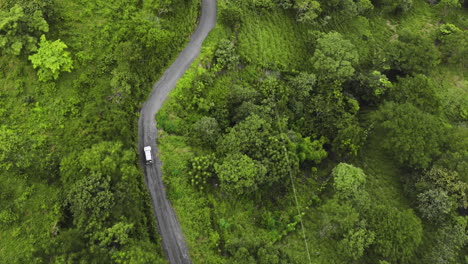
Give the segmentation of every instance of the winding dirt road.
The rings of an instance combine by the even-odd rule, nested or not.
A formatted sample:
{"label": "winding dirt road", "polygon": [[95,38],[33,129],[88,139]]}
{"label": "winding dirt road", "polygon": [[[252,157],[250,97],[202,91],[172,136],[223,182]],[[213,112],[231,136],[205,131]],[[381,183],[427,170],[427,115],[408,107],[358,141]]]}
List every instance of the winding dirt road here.
{"label": "winding dirt road", "polygon": [[[155,116],[170,92],[189,67],[200,51],[202,43],[216,23],[216,0],[202,0],[200,17],[198,27],[191,37],[190,41],[183,51],[179,55],[175,62],[166,71],[159,81],[154,85],[150,97],[143,105],[139,121],[139,150],[141,163],[145,176],[145,182],[150,193],[153,206],[153,212],[158,224],[158,228],[162,239],[162,246],[166,256],[170,263],[179,264],[191,263],[186,244],[179,223],[172,207],[166,196],[165,187],[162,180],[161,162],[158,155],[158,149],[156,144],[157,134]],[[145,165],[143,147],[145,146],[151,146],[153,153],[154,163]]]}

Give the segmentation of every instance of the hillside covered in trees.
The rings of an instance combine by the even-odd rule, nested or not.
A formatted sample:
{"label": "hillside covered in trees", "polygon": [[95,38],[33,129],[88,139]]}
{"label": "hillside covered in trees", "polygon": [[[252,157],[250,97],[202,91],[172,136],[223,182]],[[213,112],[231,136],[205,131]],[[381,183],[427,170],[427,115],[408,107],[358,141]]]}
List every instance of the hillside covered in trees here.
{"label": "hillside covered in trees", "polygon": [[[175,88],[157,116],[160,149],[167,192],[177,214],[194,263],[367,263],[371,264],[426,263],[468,263],[468,83],[466,79],[468,51],[468,0],[218,0],[218,24],[205,42],[201,54]],[[187,42],[196,25],[200,4],[197,0],[0,0],[0,263],[166,263],[138,160],[137,133],[139,110],[154,83]]]}
{"label": "hillside covered in trees", "polygon": [[151,90],[152,85],[184,46],[195,27],[199,10],[199,1],[171,0],[147,0],[143,1],[123,0],[1,0],[0,6],[0,263],[165,263],[147,191],[139,164],[137,145],[138,114],[141,104]]}
{"label": "hillside covered in trees", "polygon": [[380,263],[467,263],[468,165],[468,86],[465,77],[467,70],[467,3],[461,1],[377,0],[253,0],[237,1],[219,0],[218,24],[205,43],[200,57],[179,83],[157,116],[164,173],[169,195],[177,213],[194,263]]}

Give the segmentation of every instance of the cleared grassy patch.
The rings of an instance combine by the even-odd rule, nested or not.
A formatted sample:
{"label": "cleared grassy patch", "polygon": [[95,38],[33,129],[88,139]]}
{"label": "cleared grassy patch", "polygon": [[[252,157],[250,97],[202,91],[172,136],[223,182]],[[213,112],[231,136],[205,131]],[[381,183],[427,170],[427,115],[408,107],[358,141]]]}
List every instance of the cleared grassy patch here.
{"label": "cleared grassy patch", "polygon": [[307,60],[308,56],[303,56],[309,53],[310,48],[306,44],[306,26],[299,24],[293,18],[282,11],[255,12],[245,10],[244,21],[238,38],[239,52],[244,60],[268,68],[280,69],[284,70],[303,69],[308,62]]}

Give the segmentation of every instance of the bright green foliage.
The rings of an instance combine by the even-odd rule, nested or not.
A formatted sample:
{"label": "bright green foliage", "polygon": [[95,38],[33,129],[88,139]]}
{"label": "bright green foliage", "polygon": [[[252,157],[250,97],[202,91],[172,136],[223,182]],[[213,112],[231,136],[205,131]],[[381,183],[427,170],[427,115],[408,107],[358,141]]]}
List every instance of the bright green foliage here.
{"label": "bright green foliage", "polygon": [[371,104],[375,104],[379,103],[386,94],[393,86],[392,82],[390,82],[387,76],[379,71],[371,71],[373,72],[359,73],[357,75],[357,79],[352,88],[353,92],[353,95],[362,100],[366,103]]}
{"label": "bright green foliage", "polygon": [[412,210],[401,211],[393,207],[383,206],[378,206],[372,209],[370,220],[370,228],[375,234],[374,250],[379,255],[394,262],[404,261],[411,257],[421,242],[422,236],[422,227],[421,222],[413,212]]}
{"label": "bright green foliage", "polygon": [[0,145],[0,168],[5,171],[9,170],[13,167],[19,167],[28,166],[30,162],[19,156],[22,146],[20,137],[18,137],[17,132],[3,125],[0,128],[0,142],[3,142]]}
{"label": "bright green foliage", "polygon": [[386,76],[378,71],[373,71],[371,75],[372,80],[369,86],[373,89],[373,93],[375,96],[379,96],[385,93],[387,89],[391,88],[392,87],[392,83],[388,80],[387,76]]}
{"label": "bright green foliage", "polygon": [[307,64],[308,54],[308,49],[306,41],[305,24],[297,24],[295,18],[286,15],[279,10],[264,10],[257,12],[253,10],[243,10],[243,25],[240,29],[237,39],[237,44],[238,50],[241,60],[249,63],[256,64],[268,69],[289,69],[300,70]]}
{"label": "bright green foliage", "polygon": [[122,222],[118,222],[118,223],[109,228],[106,228],[103,232],[99,232],[93,235],[94,239],[99,240],[99,247],[109,247],[109,248],[113,246],[117,247],[121,247],[126,245],[130,242],[129,239],[129,234],[133,228],[133,224],[130,224]]}
{"label": "bright green foliage", "polygon": [[462,30],[452,24],[442,24],[439,29],[440,32],[438,38],[440,42],[439,49],[443,56],[442,61],[446,63],[458,65],[464,67],[463,65],[466,64],[466,59],[468,56],[468,46],[461,43],[466,43],[468,40],[468,33],[466,30]]}
{"label": "bright green foliage", "polygon": [[401,105],[391,102],[384,104],[374,116],[375,120],[379,122],[378,126],[384,129],[386,135],[381,145],[395,158],[403,165],[416,168],[427,168],[430,162],[441,153],[441,147],[444,141],[444,124],[436,117],[423,112],[411,104],[407,103]]}
{"label": "bright green foliage", "polygon": [[329,80],[339,82],[346,80],[354,74],[354,65],[356,65],[358,61],[358,54],[355,49],[355,48],[351,42],[343,38],[341,34],[337,32],[331,32],[324,35],[317,40],[317,45],[312,59],[313,67],[321,79]]}
{"label": "bright green foliage", "polygon": [[303,22],[308,23],[312,22],[319,16],[321,11],[320,4],[318,1],[310,0],[297,0],[295,4],[295,8],[297,9],[298,14],[297,18],[299,22]]}
{"label": "bright green foliage", "polygon": [[188,174],[189,174],[191,184],[197,187],[202,190],[207,186],[207,182],[215,175],[214,165],[216,161],[214,155],[209,155],[207,156],[201,156],[195,157],[190,161]]}
{"label": "bright green foliage", "polygon": [[216,63],[216,67],[220,70],[226,68],[229,70],[233,70],[234,69],[238,66],[239,62],[239,54],[238,56],[235,50],[235,44],[233,41],[226,39],[222,39],[224,40],[221,40],[215,52],[214,56]]}
{"label": "bright green foliage", "polygon": [[310,137],[302,138],[299,133],[293,143],[292,141],[293,148],[295,148],[297,157],[298,157],[300,162],[310,161],[318,163],[324,159],[328,154],[323,148],[324,140],[317,140],[311,141]]}
{"label": "bright green foliage", "polygon": [[264,166],[245,155],[241,154],[229,154],[223,159],[222,163],[214,165],[216,172],[221,182],[221,188],[229,193],[241,196],[244,195],[248,195],[254,192],[258,189],[258,185],[266,181],[265,177],[266,173],[266,169]]}
{"label": "bright green foliage", "polygon": [[266,139],[269,137],[271,129],[271,125],[265,120],[256,115],[252,115],[229,130],[229,131],[218,143],[218,151],[222,153],[227,153],[237,151],[248,155],[255,158],[260,158],[262,153],[266,147]]}
{"label": "bright green foliage", "polygon": [[166,260],[161,257],[154,254],[154,251],[157,250],[151,243],[147,242],[145,243],[133,244],[133,245],[125,247],[124,250],[113,252],[112,259],[115,263],[120,264],[163,264],[167,263]]}
{"label": "bright green foliage", "polygon": [[67,46],[61,40],[57,40],[53,42],[47,41],[45,36],[41,35],[41,40],[39,44],[39,48],[36,54],[29,56],[34,68],[39,68],[37,73],[40,81],[46,82],[52,80],[56,80],[59,76],[60,72],[70,72],[73,68],[73,62],[70,56],[70,53],[64,50]]}
{"label": "bright green foliage", "polygon": [[420,193],[417,197],[418,203],[418,207],[419,211],[423,217],[434,223],[439,223],[443,221],[447,215],[452,209],[452,202],[446,192],[440,189],[433,189]]}
{"label": "bright green foliage", "polygon": [[339,242],[338,246],[340,254],[348,260],[351,259],[356,261],[360,259],[364,255],[364,251],[373,243],[375,238],[375,234],[371,231],[364,229],[360,228],[358,229],[349,231],[345,238]]}
{"label": "bright green foliage", "polygon": [[334,187],[338,195],[342,197],[350,197],[355,196],[365,183],[366,181],[366,176],[362,170],[362,169],[355,167],[352,165],[344,163],[340,163],[333,169],[332,174],[334,181]]}
{"label": "bright green foliage", "polygon": [[16,4],[8,11],[0,10],[0,49],[4,54],[19,55],[23,50],[28,53],[36,50],[36,43],[40,33],[49,32],[49,27],[47,22],[43,17],[43,13],[39,10],[30,13],[26,12],[22,6]]}
{"label": "bright green foliage", "polygon": [[[204,43],[201,56],[183,78],[158,117],[158,124],[164,128],[159,135],[167,193],[180,221],[193,263],[306,263],[307,259],[300,219],[303,223],[313,263],[380,263],[447,263],[464,263],[462,224],[455,225],[452,218],[463,211],[466,200],[466,134],[463,125],[467,115],[462,103],[452,103],[448,95],[464,103],[464,40],[466,25],[462,10],[452,8],[443,21],[454,26],[439,27],[439,9],[421,1],[413,1],[416,8],[399,17],[393,14],[412,1],[319,0],[315,1],[263,0],[232,1],[217,1],[221,21]],[[23,46],[22,56],[0,56],[0,167],[0,260],[9,263],[162,263],[163,258],[154,224],[134,149],[137,113],[151,86],[184,43],[195,25],[200,1],[172,0],[104,1],[5,0],[0,5],[3,13],[8,13],[15,4],[22,6],[25,20],[39,10],[50,26],[50,39],[62,39],[73,51],[74,71],[52,82],[39,83],[27,58],[28,52]],[[439,235],[438,227],[425,223],[424,240],[411,259],[395,260],[380,253],[383,236],[373,226],[371,205],[388,204],[388,208],[417,207],[417,194],[441,189],[459,207],[447,214],[446,235]],[[437,165],[434,173],[400,169],[390,156],[379,146],[388,139],[388,131],[378,124],[395,119],[374,121],[370,116],[387,99],[415,106],[394,114],[406,116],[405,110],[418,109],[420,113],[431,113],[439,128],[452,127],[437,137],[426,137],[434,131],[422,129],[406,134],[410,139],[421,134],[429,141],[442,138],[437,144],[440,155],[434,154],[429,163]],[[351,65],[354,73],[342,79],[318,73],[310,61],[319,40],[334,30],[351,42],[360,62]],[[360,184],[356,194],[345,199],[333,188],[332,169],[341,160],[359,165],[368,175],[366,184]],[[217,162],[238,179],[239,187],[249,195],[228,195],[212,164]],[[189,171],[195,168],[195,174],[210,173],[203,192],[192,186]],[[418,130],[427,120],[418,116],[409,120]],[[87,200],[97,207],[77,209],[79,199]],[[440,49],[442,65],[434,63],[433,49]],[[392,245],[413,248],[411,243],[402,240]],[[193,157],[217,157],[197,164]],[[39,38],[43,31],[19,35]],[[297,23],[300,15],[313,23]],[[75,206],[66,194],[78,196]],[[435,107],[439,95],[444,107]],[[385,214],[381,222],[393,219]],[[92,222],[95,214],[103,217]]]}

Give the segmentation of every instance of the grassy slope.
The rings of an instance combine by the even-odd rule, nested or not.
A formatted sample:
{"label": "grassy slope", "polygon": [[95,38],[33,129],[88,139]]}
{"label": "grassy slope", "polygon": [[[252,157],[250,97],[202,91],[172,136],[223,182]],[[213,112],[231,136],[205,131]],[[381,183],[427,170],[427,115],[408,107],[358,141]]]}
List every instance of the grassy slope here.
{"label": "grassy slope", "polygon": [[277,10],[267,11],[247,11],[244,13],[245,17],[244,25],[241,30],[239,36],[239,52],[243,59],[251,63],[259,65],[268,68],[276,68],[289,71],[303,69],[310,55],[308,51],[311,50],[305,45],[306,31],[306,26],[297,23],[294,18],[283,11]]}

